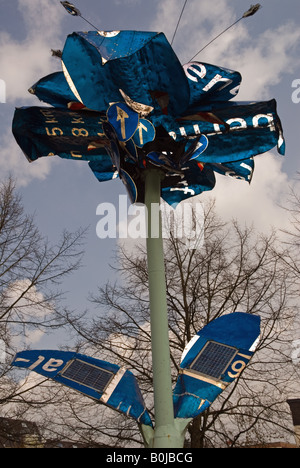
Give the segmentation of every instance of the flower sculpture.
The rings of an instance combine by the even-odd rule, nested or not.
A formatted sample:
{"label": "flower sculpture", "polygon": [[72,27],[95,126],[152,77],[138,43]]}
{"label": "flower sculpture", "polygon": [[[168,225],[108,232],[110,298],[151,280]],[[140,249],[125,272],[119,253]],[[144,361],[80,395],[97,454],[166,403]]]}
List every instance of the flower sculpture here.
{"label": "flower sculpture", "polygon": [[275,100],[264,102],[238,102],[230,100],[237,95],[242,76],[237,72],[205,63],[192,62],[182,66],[164,34],[152,32],[122,31],[73,32],[67,39],[62,53],[56,53],[62,59],[62,70],[39,80],[29,91],[52,107],[33,107],[16,109],[13,124],[13,134],[30,162],[44,156],[58,156],[71,159],[88,161],[91,169],[101,182],[119,177],[125,185],[132,203],[144,201],[144,173],[149,168],[155,167],[160,169],[164,175],[161,187],[161,197],[170,204],[178,204],[183,200],[214,188],[216,180],[215,173],[231,176],[251,182],[254,166],[253,157],[270,150],[277,145],[279,153],[284,154],[285,145],[280,120],[277,114]]}
{"label": "flower sculpture", "polygon": [[[62,61],[62,70],[39,80],[29,91],[51,106],[22,108],[16,109],[13,124],[13,134],[30,162],[42,157],[58,155],[63,158],[86,161],[100,182],[119,177],[126,187],[132,203],[140,202],[149,207],[148,220],[150,226],[152,201],[161,197],[172,206],[215,187],[215,173],[231,176],[251,182],[254,166],[253,157],[277,146],[279,153],[284,155],[285,145],[281,124],[277,113],[275,100],[264,102],[237,102],[231,100],[238,92],[242,76],[237,72],[208,64],[192,62],[182,66],[163,33],[128,31],[75,32],[68,37],[63,51],[54,51]],[[248,314],[233,314],[201,331],[185,351],[178,380],[172,396],[168,323],[162,238],[161,234],[157,237],[148,236],[147,245],[155,418],[155,429],[134,377],[131,374],[115,365],[85,356],[65,353],[35,351],[18,354],[12,365],[24,367],[50,377],[134,418],[140,423],[146,446],[157,448],[183,447],[185,431],[190,421],[208,407],[214,400],[244,369],[252,355],[259,330],[258,319]],[[79,10],[68,2],[61,2],[72,15],[79,15]],[[258,4],[251,7],[250,12],[258,9]]]}

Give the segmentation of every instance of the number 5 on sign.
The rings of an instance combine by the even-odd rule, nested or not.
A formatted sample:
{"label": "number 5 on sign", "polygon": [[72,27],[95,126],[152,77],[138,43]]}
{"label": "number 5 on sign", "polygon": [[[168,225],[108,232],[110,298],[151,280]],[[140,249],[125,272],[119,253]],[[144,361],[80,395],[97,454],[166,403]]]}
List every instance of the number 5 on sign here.
{"label": "number 5 on sign", "polygon": [[0,79],[0,103],[6,103],[6,84],[4,80]]}
{"label": "number 5 on sign", "polygon": [[151,122],[145,119],[140,119],[138,127],[133,137],[133,140],[137,147],[142,148],[145,144],[153,141],[155,137],[156,131],[155,133],[155,128]]}

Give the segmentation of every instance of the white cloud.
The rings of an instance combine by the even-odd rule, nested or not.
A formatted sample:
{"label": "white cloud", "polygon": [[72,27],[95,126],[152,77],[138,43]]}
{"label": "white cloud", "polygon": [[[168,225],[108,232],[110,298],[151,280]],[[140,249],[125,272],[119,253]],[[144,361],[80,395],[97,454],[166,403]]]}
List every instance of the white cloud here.
{"label": "white cloud", "polygon": [[[249,21],[255,21],[255,17],[243,20],[219,38],[194,59],[200,61],[238,70],[242,75],[243,80],[238,99],[243,100],[257,100],[269,98],[268,92],[271,85],[278,84],[284,73],[292,73],[300,63],[300,59],[295,46],[300,42],[300,31],[297,25],[293,23],[284,24],[262,32],[255,37],[250,36],[247,25]],[[186,63],[203,47],[218,34],[238,19],[238,14],[228,0],[214,0],[212,9],[212,0],[201,0],[201,8],[198,0],[190,0],[183,15],[173,47],[182,63]],[[156,19],[152,25],[152,29],[164,31],[170,41],[172,39],[182,6],[182,2],[178,0],[162,0],[159,6]]]}
{"label": "white cloud", "polygon": [[[214,0],[214,8],[211,7],[211,1],[203,0],[200,5],[199,0],[189,0],[180,22],[180,26],[174,43],[175,49],[177,48],[188,52],[188,54],[195,54],[211,37],[220,32],[220,28],[228,26],[228,23],[232,22],[233,18],[232,9],[227,6],[227,0]],[[159,4],[156,15],[156,18],[151,26],[153,31],[163,31],[170,41],[172,39],[179,17],[183,4],[182,0],[162,0]],[[207,35],[209,30],[209,38]]]}
{"label": "white cloud", "polygon": [[[278,85],[285,75],[294,73],[300,65],[300,60],[296,47],[300,40],[300,31],[297,25],[293,23],[280,24],[271,29],[263,30],[256,37],[250,36],[247,23],[256,19],[249,18],[241,21],[194,59],[239,71],[242,76],[242,83],[236,101],[268,100],[273,97],[270,86]],[[216,199],[217,208],[222,216],[239,219],[255,226],[262,231],[269,229],[270,225],[285,228],[288,224],[287,214],[278,206],[284,204],[283,200],[287,197],[289,186],[288,176],[282,170],[283,159],[279,156],[270,153],[255,158],[256,168],[251,186],[244,182],[217,175],[217,184],[213,192],[201,195],[199,200],[212,196]],[[183,15],[173,47],[182,63],[189,61],[193,55],[224,29],[238,19],[238,14],[228,0],[214,0],[212,9],[212,0],[201,0],[201,8],[198,0],[190,0]],[[152,26],[153,30],[162,30],[171,41],[183,4],[180,0],[161,0],[156,19]]]}
{"label": "white cloud", "polygon": [[[40,105],[39,101],[26,91],[43,76],[60,69],[60,61],[55,62],[51,55],[51,48],[62,48],[62,43],[60,38],[62,17],[60,4],[49,0],[40,0],[37,8],[37,0],[18,0],[18,5],[25,23],[27,35],[24,40],[18,40],[5,32],[0,32],[0,62],[1,78],[6,82],[6,104],[1,104],[10,110],[12,105],[20,107],[26,105]],[[29,165],[11,134],[11,125],[1,137],[0,158],[0,166],[2,177],[11,174],[17,178],[20,185],[25,185],[35,178],[44,179],[50,171],[50,162],[43,159],[38,164]]]}
{"label": "white cloud", "polygon": [[240,94],[237,98],[251,100],[267,99],[270,97],[269,90],[270,86],[278,84],[285,74],[294,72],[300,64],[300,60],[294,48],[295,44],[299,43],[300,39],[300,30],[290,23],[280,26],[273,30],[268,30],[264,32],[255,39],[249,38],[248,46],[244,46],[237,52],[235,56],[230,58],[230,63],[242,73],[243,80]]}
{"label": "white cloud", "polygon": [[[11,308],[9,324],[9,333],[11,336],[13,346],[18,349],[26,347],[29,343],[30,345],[38,343],[43,337],[45,333],[42,329],[38,328],[39,323],[43,324],[46,319],[48,320],[53,311],[51,303],[47,302],[44,296],[32,283],[29,279],[23,279],[12,282],[6,289],[2,291],[2,301],[5,308]],[[30,325],[31,322],[37,323],[37,326]]]}
{"label": "white cloud", "polygon": [[[54,64],[54,60],[51,55],[51,48],[61,47],[60,32],[61,34],[61,20],[63,15],[61,15],[60,5],[49,0],[39,0],[38,9],[36,0],[19,0],[18,4],[24,20],[26,27],[27,34],[25,39],[21,40],[17,40],[7,33],[3,31],[0,35],[0,60],[1,78],[5,80],[7,91],[7,98],[8,102],[16,100],[23,103],[28,99],[32,101],[32,97],[27,92],[28,88],[44,75],[53,72]],[[58,61],[58,69],[60,69],[60,65]]]}
{"label": "white cloud", "polygon": [[51,169],[51,163],[56,162],[49,158],[41,158],[38,163],[29,163],[14,139],[11,133],[8,133],[1,137],[0,160],[0,171],[2,176],[12,174],[17,180],[19,186],[25,186],[34,179],[45,180]]}
{"label": "white cloud", "polygon": [[203,201],[208,197],[214,197],[216,202],[216,209],[220,216],[226,219],[236,219],[249,226],[251,225],[259,231],[266,232],[273,228],[277,230],[289,227],[289,213],[282,208],[287,205],[287,200],[289,189],[289,183],[288,176],[282,170],[283,159],[271,153],[266,154],[255,158],[255,169],[253,179],[250,185],[246,182],[223,176],[218,176],[216,186],[213,192],[201,195]]}
{"label": "white cloud", "polygon": [[[227,0],[214,0],[213,9],[211,0],[201,0],[201,6],[198,0],[189,0],[181,20],[180,25],[174,43],[174,48],[182,60],[186,62],[212,39],[237,19],[234,11]],[[162,0],[158,8],[156,20],[152,23],[152,30],[163,31],[167,36],[170,41],[172,39],[179,16],[183,4],[181,0]],[[247,34],[246,27],[242,25],[231,30],[219,41],[210,46],[208,54],[209,60],[204,60],[212,63],[216,59],[224,56],[224,51],[228,51],[234,44],[239,44],[241,39],[245,38]],[[196,58],[203,61],[206,52]]]}
{"label": "white cloud", "polygon": [[48,308],[45,308],[45,303],[43,295],[37,289],[32,283],[32,281],[28,279],[24,279],[22,280],[18,280],[10,284],[5,291],[2,292],[3,296],[5,297],[6,307],[10,307],[11,305],[15,304],[14,308],[18,308],[18,312],[19,316],[25,316],[44,317],[45,313],[49,312]]}

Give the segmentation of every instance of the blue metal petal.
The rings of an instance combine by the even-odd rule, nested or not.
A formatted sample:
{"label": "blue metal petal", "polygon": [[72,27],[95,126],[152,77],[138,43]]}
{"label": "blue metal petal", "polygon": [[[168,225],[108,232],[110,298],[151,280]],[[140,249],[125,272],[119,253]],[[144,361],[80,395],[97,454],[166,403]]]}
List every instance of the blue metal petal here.
{"label": "blue metal petal", "polygon": [[88,108],[99,111],[106,111],[110,103],[121,101],[120,89],[133,100],[145,105],[156,106],[161,111],[151,92],[165,93],[169,100],[167,109],[170,114],[178,115],[185,111],[189,103],[189,85],[183,69],[165,36],[161,33],[126,31],[119,31],[112,37],[100,32],[76,33],[69,36],[66,42],[63,53],[63,66],[68,83],[79,99]]}
{"label": "blue metal petal", "polygon": [[52,106],[57,107],[68,108],[68,106],[71,102],[75,102],[80,103],[79,101],[71,90],[64,76],[63,72],[57,72],[43,78],[36,83],[30,88],[29,92],[35,95],[42,101],[52,105]]}
{"label": "blue metal petal", "polygon": [[144,400],[135,377],[131,372],[114,364],[77,353],[52,350],[36,350],[17,353],[12,363],[12,366],[28,369],[78,391],[89,397],[94,399],[133,418],[140,424],[152,426],[151,419],[145,405]]}
{"label": "blue metal petal", "polygon": [[195,62],[191,62],[183,66],[187,77],[190,88],[190,98],[189,107],[199,106],[201,103],[219,101],[228,101],[237,95],[242,79],[240,73],[232,70],[205,63]]}
{"label": "blue metal petal", "polygon": [[183,355],[180,367],[180,372],[173,395],[175,417],[182,418],[195,418],[209,407],[220,394],[226,389],[229,384],[235,380],[246,367],[255,350],[260,333],[260,316],[236,312],[235,313],[222,316],[211,322],[200,331],[188,345]]}
{"label": "blue metal petal", "polygon": [[[206,107],[199,108],[197,113],[177,119],[180,128],[174,130],[174,135],[177,142],[184,138],[204,134],[207,136],[209,144],[205,152],[199,156],[198,160],[205,163],[224,163],[238,161],[249,158],[266,152],[277,146],[280,154],[284,154],[284,142],[281,124],[277,112],[275,99],[267,102],[245,103],[239,103],[223,105],[216,103],[209,106],[213,111],[213,115]],[[173,131],[166,120],[165,125],[170,132]]]}

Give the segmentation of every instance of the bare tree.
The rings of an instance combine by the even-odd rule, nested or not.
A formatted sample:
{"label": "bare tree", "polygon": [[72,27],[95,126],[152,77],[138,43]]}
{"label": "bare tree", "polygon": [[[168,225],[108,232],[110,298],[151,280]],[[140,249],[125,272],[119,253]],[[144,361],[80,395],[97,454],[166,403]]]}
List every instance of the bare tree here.
{"label": "bare tree", "polygon": [[[200,249],[189,249],[185,238],[179,238],[172,235],[165,242],[165,257],[171,352],[174,383],[177,378],[181,353],[192,337],[208,323],[224,314],[238,311],[260,315],[262,322],[261,340],[256,355],[236,383],[231,385],[208,410],[193,421],[189,427],[186,444],[192,447],[223,446],[239,446],[289,438],[293,431],[289,410],[286,401],[290,390],[298,386],[299,377],[291,360],[291,331],[298,308],[296,301],[299,287],[294,269],[290,268],[286,251],[280,251],[275,233],[265,236],[259,234],[249,227],[241,227],[237,222],[225,223],[217,218],[212,205],[206,208],[204,220],[205,243]],[[123,246],[118,253],[118,268],[122,279],[120,284],[105,284],[92,299],[99,308],[100,315],[90,321],[78,322],[72,320],[72,325],[81,339],[79,346],[100,358],[125,366],[134,372],[145,397],[149,411],[153,413],[151,352],[149,315],[147,264],[145,246],[141,244],[129,250]],[[112,444],[118,439],[118,444],[141,441],[137,427],[122,417],[113,416],[114,425],[108,414],[102,421],[102,428]]]}
{"label": "bare tree", "polygon": [[290,187],[289,200],[288,204],[283,208],[289,213],[290,217],[290,229],[281,230],[285,237],[284,241],[287,246],[290,253],[286,260],[289,262],[290,267],[294,269],[294,270],[299,277],[300,273],[300,260],[299,256],[300,248],[300,203],[299,182],[299,178],[294,184],[294,185]]}
{"label": "bare tree", "polygon": [[81,230],[73,234],[64,231],[58,245],[50,245],[47,239],[43,238],[35,224],[34,217],[25,214],[21,198],[17,191],[14,180],[10,179],[0,182],[0,345],[0,386],[1,392],[0,403],[1,411],[5,411],[5,405],[18,398],[24,402],[26,385],[20,389],[18,382],[13,380],[10,370],[10,363],[15,352],[29,345],[31,337],[38,333],[49,332],[65,325],[65,312],[61,304],[62,292],[59,287],[63,279],[79,267],[82,254],[81,246],[85,232]]}
{"label": "bare tree", "polygon": [[[203,222],[198,228],[199,238],[204,231],[205,243],[197,249],[197,241],[193,248],[186,238],[178,238],[171,229],[169,238],[164,241],[172,368],[174,384],[177,378],[182,351],[193,336],[208,323],[224,314],[240,311],[260,315],[262,323],[261,336],[257,352],[246,369],[234,384],[228,387],[210,408],[194,420],[188,428],[186,443],[187,447],[235,447],[293,439],[293,427],[287,399],[299,386],[299,369],[291,358],[292,332],[298,310],[299,277],[291,262],[289,248],[279,242],[275,232],[265,236],[248,227],[242,227],[236,221],[226,223],[216,216],[213,205],[207,205]],[[152,373],[147,264],[145,244],[141,242],[133,247],[121,246],[117,254],[116,268],[120,271],[120,282],[113,284],[107,283],[91,298],[99,313],[77,318],[68,313],[64,316],[77,336],[77,342],[73,349],[126,367],[136,375],[150,413],[153,417]],[[88,446],[142,446],[142,437],[135,422],[70,390],[51,383],[38,381],[38,386],[30,392],[31,398],[20,393],[13,400],[24,413],[44,423],[44,434],[51,438],[84,442]],[[29,376],[25,386],[32,387],[36,384],[35,378]]]}

